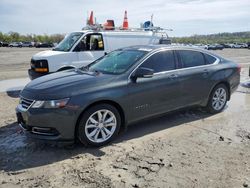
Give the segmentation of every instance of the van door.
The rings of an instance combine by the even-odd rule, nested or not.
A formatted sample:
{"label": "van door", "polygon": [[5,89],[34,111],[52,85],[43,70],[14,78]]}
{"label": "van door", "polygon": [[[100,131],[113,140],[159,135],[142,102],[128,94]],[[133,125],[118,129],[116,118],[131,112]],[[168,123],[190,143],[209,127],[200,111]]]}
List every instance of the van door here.
{"label": "van door", "polygon": [[104,42],[102,34],[98,33],[92,33],[86,35],[80,40],[78,44],[75,48],[74,51],[77,52],[78,60],[78,62],[74,62],[74,64],[77,68],[78,67],[86,66],[95,60],[103,56],[104,54]]}

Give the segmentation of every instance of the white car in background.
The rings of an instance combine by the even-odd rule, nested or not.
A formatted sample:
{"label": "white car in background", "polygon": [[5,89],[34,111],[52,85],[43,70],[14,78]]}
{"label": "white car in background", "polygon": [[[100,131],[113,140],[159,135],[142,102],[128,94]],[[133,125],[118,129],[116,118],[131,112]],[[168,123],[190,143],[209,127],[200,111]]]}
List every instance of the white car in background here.
{"label": "white car in background", "polygon": [[22,42],[22,47],[34,47],[34,44],[31,42]]}
{"label": "white car in background", "polygon": [[193,47],[197,47],[203,49],[208,49],[208,46],[203,44],[194,44]]}
{"label": "white car in background", "polygon": [[232,48],[247,48],[247,44],[243,43],[234,43],[232,46]]}
{"label": "white car in background", "polygon": [[21,49],[22,45],[22,42],[11,42],[9,45],[9,47],[12,47],[10,48],[15,47],[20,47]]}

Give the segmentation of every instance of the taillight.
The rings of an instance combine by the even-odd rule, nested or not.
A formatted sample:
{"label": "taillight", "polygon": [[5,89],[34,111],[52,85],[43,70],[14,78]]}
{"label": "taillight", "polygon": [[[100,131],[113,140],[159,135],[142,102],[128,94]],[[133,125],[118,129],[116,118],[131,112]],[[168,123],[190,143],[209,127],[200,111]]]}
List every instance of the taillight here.
{"label": "taillight", "polygon": [[241,71],[241,65],[237,64],[237,72],[240,73]]}

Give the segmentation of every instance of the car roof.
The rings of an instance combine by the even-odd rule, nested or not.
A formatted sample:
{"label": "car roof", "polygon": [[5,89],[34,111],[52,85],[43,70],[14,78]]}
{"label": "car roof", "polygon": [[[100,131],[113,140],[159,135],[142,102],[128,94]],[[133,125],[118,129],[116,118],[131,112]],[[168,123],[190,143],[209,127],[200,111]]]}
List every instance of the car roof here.
{"label": "car roof", "polygon": [[139,45],[133,46],[122,48],[120,49],[125,50],[139,50],[151,52],[156,51],[163,49],[176,50],[190,50],[197,51],[208,54],[215,56],[219,58],[222,58],[216,54],[212,53],[209,51],[198,47],[194,47],[178,45],[174,45],[168,44],[170,45],[162,44],[155,44],[153,45]]}

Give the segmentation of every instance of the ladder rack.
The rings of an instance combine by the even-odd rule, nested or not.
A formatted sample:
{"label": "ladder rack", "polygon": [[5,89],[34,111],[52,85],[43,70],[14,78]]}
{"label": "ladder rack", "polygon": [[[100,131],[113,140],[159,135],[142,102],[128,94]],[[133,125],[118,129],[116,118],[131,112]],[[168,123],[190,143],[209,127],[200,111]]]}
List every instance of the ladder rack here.
{"label": "ladder rack", "polygon": [[155,33],[159,33],[166,34],[166,31],[174,31],[171,29],[166,29],[159,27],[140,28],[132,28],[124,29],[121,27],[116,27],[110,26],[104,27],[101,25],[92,25],[94,26],[87,25],[86,27],[82,28],[82,30],[86,30],[101,31],[110,32],[114,31],[125,32],[137,32],[144,31],[148,32],[146,31],[151,31]]}

